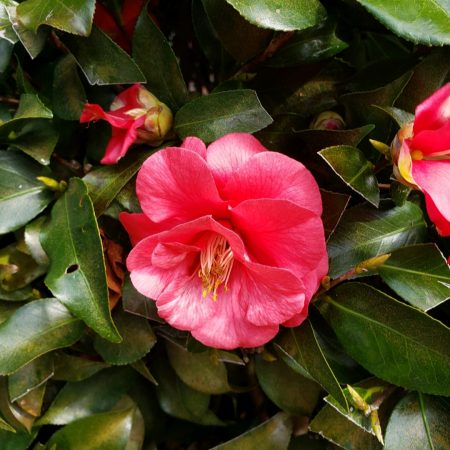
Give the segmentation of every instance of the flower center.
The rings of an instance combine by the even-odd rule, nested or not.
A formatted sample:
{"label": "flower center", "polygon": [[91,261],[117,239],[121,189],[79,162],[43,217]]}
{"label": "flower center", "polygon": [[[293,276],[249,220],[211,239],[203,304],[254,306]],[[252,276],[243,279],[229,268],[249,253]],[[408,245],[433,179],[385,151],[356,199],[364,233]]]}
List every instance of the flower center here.
{"label": "flower center", "polygon": [[424,156],[422,152],[423,151],[418,150],[414,150],[411,152],[411,156],[412,160],[422,160]]}
{"label": "flower center", "polygon": [[200,252],[200,266],[198,275],[201,280],[203,289],[202,294],[203,298],[212,293],[212,300],[217,301],[217,290],[223,283],[225,292],[228,288],[227,285],[233,265],[234,259],[232,250],[224,237],[217,233],[208,240],[206,247]]}

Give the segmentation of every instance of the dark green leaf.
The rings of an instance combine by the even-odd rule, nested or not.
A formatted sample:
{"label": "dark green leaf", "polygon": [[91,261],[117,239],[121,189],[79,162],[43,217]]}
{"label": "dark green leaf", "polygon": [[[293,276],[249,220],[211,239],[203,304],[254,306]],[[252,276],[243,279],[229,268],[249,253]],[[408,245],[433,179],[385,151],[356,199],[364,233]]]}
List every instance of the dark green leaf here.
{"label": "dark green leaf", "polygon": [[97,414],[80,419],[64,427],[53,434],[46,447],[52,449],[77,450],[82,448],[84,450],[97,450],[101,449],[114,450],[126,450],[130,441],[130,435],[137,410],[136,407],[122,410],[114,411],[101,414]]}
{"label": "dark green leaf", "polygon": [[349,186],[364,197],[367,200],[375,206],[379,205],[380,194],[376,177],[373,170],[373,164],[367,160],[365,156],[360,150],[355,147],[347,146],[336,146],[329,147],[319,152],[320,156],[325,160],[339,177]]}
{"label": "dark green leaf", "polygon": [[312,324],[308,318],[300,327],[289,330],[282,334],[275,344],[278,351],[281,351],[285,358],[293,359],[310,377],[316,381],[340,403],[344,409],[348,409],[348,404],[338,381],[324,353]]}
{"label": "dark green leaf", "polygon": [[53,355],[54,371],[53,379],[74,382],[83,380],[92,376],[101,370],[109,367],[106,363],[69,355],[62,352],[58,352]]}
{"label": "dark green leaf", "polygon": [[[281,360],[278,360],[269,362],[264,360],[263,357],[256,357],[255,361],[256,365],[256,373],[260,386],[268,397],[281,409],[289,414],[303,416],[310,416],[315,408],[318,401],[321,390],[320,386],[316,383],[298,374],[288,366]],[[301,345],[308,345],[304,343]]]}
{"label": "dark green leaf", "polygon": [[70,382],[65,384],[45,414],[37,423],[41,425],[46,424],[65,425],[79,419],[90,416],[97,413],[109,411],[126,393],[133,385],[139,375],[130,368],[125,367],[123,368],[116,368],[106,369],[84,380],[77,382]]}
{"label": "dark green leaf", "polygon": [[260,425],[225,443],[215,447],[210,450],[255,450],[268,449],[287,450],[292,432],[292,420],[287,414],[280,412],[275,415],[270,419]]}
{"label": "dark green leaf", "polygon": [[145,8],[144,8],[137,22],[133,38],[133,57],[147,79],[147,83],[146,87],[163,102],[165,103],[174,111],[178,110],[187,100],[187,89],[175,55],[170,45],[162,33],[149,16]]}
{"label": "dark green leaf", "polygon": [[97,217],[101,216],[107,209],[111,203],[123,188],[127,184],[140,168],[143,162],[156,150],[154,150],[140,152],[139,154],[133,152],[121,159],[117,164],[96,169],[88,173],[83,179],[88,188],[90,197],[91,197]]}
{"label": "dark green leaf", "polygon": [[82,83],[78,75],[77,64],[72,55],[67,55],[56,64],[54,73],[52,99],[53,109],[56,115],[65,120],[79,120],[86,98],[86,94]]}
{"label": "dark green leaf", "polygon": [[8,41],[4,39],[0,39],[0,74],[2,74],[6,71],[9,66],[14,46],[14,44],[12,44]]}
{"label": "dark green leaf", "polygon": [[197,353],[192,353],[177,345],[168,342],[166,346],[170,363],[177,374],[183,382],[193,389],[206,394],[221,394],[231,390],[227,378],[227,371],[225,365],[219,360],[219,356],[217,352],[211,349]]}
{"label": "dark green leaf", "polygon": [[66,308],[55,299],[40,299],[27,304],[18,309],[11,317],[0,325],[0,374],[9,374],[14,372],[39,356],[52,350],[71,345],[81,337],[84,329],[82,322],[72,316]]}
{"label": "dark green leaf", "polygon": [[364,431],[358,426],[351,422],[332,407],[327,404],[313,420],[310,425],[310,430],[319,434],[334,443],[347,450],[381,450],[382,447],[374,436]]}
{"label": "dark green leaf", "polygon": [[428,310],[435,307],[450,297],[450,269],[446,260],[435,244],[422,244],[398,249],[392,253],[390,257],[383,265],[378,268],[378,272],[386,283],[399,295],[404,299],[413,305],[424,311]]}
{"label": "dark green leaf", "polygon": [[415,309],[396,300],[370,286],[359,283],[349,283],[334,289],[319,305],[319,309],[335,332],[346,351],[361,365],[380,378],[403,387],[433,394],[450,395],[450,356],[448,350],[450,346],[450,330],[440,322]]}
{"label": "dark green leaf", "polygon": [[325,233],[327,241],[331,235],[334,231],[340,220],[347,206],[350,199],[350,196],[343,194],[320,189],[323,207],[322,219],[324,226]]}
{"label": "dark green leaf", "polygon": [[44,0],[26,0],[17,7],[17,17],[26,27],[36,33],[40,25],[48,25],[66,32],[87,36],[91,30],[95,4],[95,0],[60,0],[56,1]]}
{"label": "dark green leaf", "polygon": [[403,127],[402,126],[411,122],[414,120],[414,115],[408,112],[398,108],[389,106],[378,106],[376,107],[387,113],[390,117],[394,119],[399,127]]}
{"label": "dark green leaf", "polygon": [[426,226],[421,209],[411,202],[405,202],[404,206],[394,208],[384,211],[362,205],[351,208],[345,211],[338,226],[328,242],[328,252],[330,260],[329,275],[333,278],[338,277],[362,261],[376,256],[391,252],[398,248],[423,241],[426,235]]}
{"label": "dark green leaf", "polygon": [[91,85],[127,84],[145,82],[145,77],[130,56],[116,44],[102,31],[94,26],[89,37],[80,37],[67,34],[61,37],[62,41],[67,46]]}
{"label": "dark green leaf", "polygon": [[261,0],[257,2],[249,0],[227,0],[227,2],[234,6],[246,19],[260,27],[283,31],[301,30],[315,25],[326,18],[326,11],[322,5],[318,0]]}
{"label": "dark green leaf", "polygon": [[429,45],[441,45],[450,44],[450,37],[448,31],[450,28],[450,8],[447,0],[416,0],[414,3],[407,0],[398,0],[395,2],[387,2],[383,0],[356,0],[362,5],[381,22],[388,28],[400,36],[415,43],[419,43]]}
{"label": "dark green leaf", "polygon": [[112,321],[109,309],[108,294],[102,246],[91,200],[87,193],[87,188],[79,178],[72,178],[66,191],[53,207],[50,221],[45,227],[41,235],[41,243],[50,260],[50,269],[44,281],[54,295],[73,313],[100,335],[114,342],[120,342],[120,337]]}
{"label": "dark green leaf", "polygon": [[5,40],[11,44],[15,44],[18,40],[18,38],[14,30],[8,13],[7,8],[15,8],[18,4],[17,2],[10,0],[3,0],[0,6],[0,38]]}
{"label": "dark green leaf", "polygon": [[182,138],[189,136],[196,136],[206,142],[211,142],[230,132],[245,132],[252,133],[265,127],[272,122],[272,118],[262,106],[254,90],[237,90],[235,91],[225,91],[198,98],[190,102],[180,109],[176,115],[174,128],[177,134]]}
{"label": "dark green leaf", "polygon": [[94,347],[106,362],[115,365],[120,365],[129,364],[137,361],[146,355],[156,343],[156,337],[151,328],[147,319],[130,314],[116,309],[114,316],[113,314],[114,321],[123,339],[121,343],[112,343],[96,335],[94,343]]}
{"label": "dark green leaf", "polygon": [[421,393],[412,392],[405,396],[396,406],[393,411],[387,426],[385,434],[385,450],[397,450],[401,448],[407,448],[410,450],[444,450],[450,447],[450,405],[447,399],[419,394]]}
{"label": "dark green leaf", "polygon": [[28,450],[30,447],[36,436],[36,433],[31,433],[19,431],[15,433],[8,431],[0,430],[0,441],[2,445],[2,450]]}

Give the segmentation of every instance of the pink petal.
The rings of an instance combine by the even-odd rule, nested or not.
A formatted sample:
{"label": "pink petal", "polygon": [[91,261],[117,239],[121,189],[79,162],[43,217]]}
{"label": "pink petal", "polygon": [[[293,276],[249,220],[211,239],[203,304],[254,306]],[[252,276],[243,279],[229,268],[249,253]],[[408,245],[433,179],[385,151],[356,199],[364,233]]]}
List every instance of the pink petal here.
{"label": "pink petal", "polygon": [[[257,263],[288,269],[300,278],[316,270],[323,261],[326,251],[323,225],[319,216],[289,201],[268,199],[246,200],[232,210],[232,222],[239,231],[249,253]],[[315,275],[320,280],[326,273],[326,266],[322,266],[320,272]]]}
{"label": "pink petal", "polygon": [[84,105],[82,113],[80,117],[80,123],[91,122],[89,121],[105,120],[109,123],[114,127],[122,128],[125,129],[129,127],[134,120],[133,118],[120,112],[105,112],[99,105],[95,104],[90,104],[88,103]]}
{"label": "pink petal", "polygon": [[232,172],[242,165],[252,156],[257,153],[267,151],[267,150],[256,138],[249,134],[245,133],[232,133],[224,136],[208,146],[206,157],[208,164],[212,171],[217,184],[220,188],[225,184]]}
{"label": "pink petal", "polygon": [[181,145],[182,148],[193,151],[197,153],[204,159],[206,159],[206,147],[202,140],[196,137],[187,137],[183,142]]}
{"label": "pink petal", "polygon": [[168,147],[154,154],[145,161],[137,177],[136,190],[142,209],[151,220],[158,222],[170,219],[176,219],[182,221],[190,220],[204,215],[213,214],[218,217],[226,218],[228,214],[227,205],[220,197],[210,170],[203,159],[193,151],[175,147]]}
{"label": "pink petal", "polygon": [[142,104],[139,101],[139,91],[144,88],[139,84],[134,84],[134,85],[126,89],[119,94],[115,99],[113,103],[121,103],[124,105],[121,107],[116,109],[115,111],[128,110],[138,108],[142,108]]}
{"label": "pink petal", "polygon": [[447,221],[450,222],[450,160],[418,160],[413,162],[413,167],[412,171],[414,179],[427,198],[427,208],[430,200],[435,207],[431,207],[432,214],[435,211]]}
{"label": "pink petal", "polygon": [[286,327],[296,327],[300,325],[307,317],[308,316],[308,312],[309,302],[305,302],[305,304],[302,310],[291,318],[283,323],[282,325]]}
{"label": "pink petal", "polygon": [[411,139],[409,141],[410,150],[420,150],[423,154],[432,156],[433,153],[445,151],[450,152],[450,119],[445,124],[438,129],[434,130],[425,130],[420,132]]}
{"label": "pink petal", "polygon": [[[437,208],[432,199],[429,195],[425,193],[425,198],[426,202],[427,212],[431,220],[435,225],[438,232],[441,236],[450,236],[450,221],[445,217],[441,213]],[[450,257],[449,260],[450,263]]]}
{"label": "pink petal", "polygon": [[322,202],[318,186],[311,173],[300,163],[284,155],[274,152],[262,152],[250,157],[247,161],[231,174],[227,184],[223,187],[222,195],[236,204],[249,199],[267,198],[288,200],[319,215],[322,213]]}
{"label": "pink petal", "polygon": [[422,130],[430,130],[440,128],[450,117],[450,83],[447,83],[419,105],[417,107],[415,113],[416,113],[414,123],[414,134],[416,134]]}

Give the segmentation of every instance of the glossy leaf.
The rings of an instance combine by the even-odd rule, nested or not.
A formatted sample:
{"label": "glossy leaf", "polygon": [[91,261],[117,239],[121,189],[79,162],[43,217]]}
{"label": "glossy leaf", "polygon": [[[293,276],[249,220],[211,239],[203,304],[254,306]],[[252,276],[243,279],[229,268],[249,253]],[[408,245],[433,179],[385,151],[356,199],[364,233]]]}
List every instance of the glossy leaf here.
{"label": "glossy leaf", "polygon": [[394,107],[388,107],[378,106],[376,107],[387,113],[390,117],[394,119],[399,127],[401,127],[413,121],[414,119],[414,115],[408,112],[398,108]]}
{"label": "glossy leaf", "polygon": [[373,170],[373,164],[367,160],[365,156],[360,150],[355,147],[347,146],[336,146],[329,147],[319,152],[320,156],[324,159],[339,177],[349,186],[364,197],[367,200],[375,206],[379,205],[380,194],[376,177]]}
{"label": "glossy leaf", "polygon": [[399,295],[411,304],[417,307],[423,311],[426,311],[437,306],[444,301],[450,298],[450,269],[445,258],[435,244],[425,244],[401,248],[393,252],[390,257],[383,265],[378,268],[378,272],[386,283]]}
{"label": "glossy leaf", "polygon": [[329,276],[335,278],[343,274],[360,262],[378,255],[386,254],[398,248],[424,241],[426,234],[426,226],[421,209],[411,202],[406,202],[403,206],[385,210],[380,210],[362,205],[351,208],[345,211],[338,226],[328,242],[328,253],[330,260]]}
{"label": "glossy leaf", "polygon": [[18,40],[18,38],[14,30],[8,13],[7,8],[11,8],[17,7],[18,3],[12,0],[4,0],[0,5],[0,39],[5,40],[11,44],[15,44]]}
{"label": "glossy leaf", "polygon": [[166,347],[170,363],[180,379],[191,388],[206,394],[221,394],[231,390],[227,378],[227,371],[225,365],[220,361],[216,352],[212,349],[197,353],[193,353],[172,343],[167,343]]}
{"label": "glossy leaf", "polygon": [[450,405],[447,399],[425,395],[416,392],[412,392],[408,394],[397,404],[392,413],[385,432],[385,450],[396,450],[402,447],[412,450],[443,450],[450,447]]}
{"label": "glossy leaf", "polygon": [[52,350],[59,348],[70,346],[80,338],[84,330],[82,322],[71,315],[69,311],[59,302],[55,299],[41,299],[29,303],[21,307],[7,320],[0,325],[0,374],[9,374],[14,372],[39,356]]}
{"label": "glossy leaf", "polygon": [[189,136],[196,136],[206,142],[211,142],[228,133],[235,132],[245,132],[252,133],[265,127],[272,122],[272,118],[262,106],[254,90],[237,90],[235,91],[225,91],[198,98],[188,103],[178,111],[175,117],[174,130],[182,138]]}
{"label": "glossy leaf", "polygon": [[146,87],[163,102],[165,103],[174,111],[178,110],[187,100],[187,89],[175,55],[170,45],[158,27],[149,16],[145,8],[144,8],[137,22],[133,38],[133,57],[147,79],[147,83]]}
{"label": "glossy leaf", "polygon": [[15,432],[0,430],[0,441],[2,444],[2,450],[28,450],[30,447],[36,436],[36,433],[30,433],[23,431]]}
{"label": "glossy leaf", "polygon": [[89,359],[70,355],[62,352],[58,352],[53,355],[54,371],[53,379],[74,382],[83,380],[92,376],[98,372],[108,367],[108,364],[98,361],[93,361]]}
{"label": "glossy leaf", "polygon": [[255,24],[260,27],[283,31],[300,30],[316,25],[326,17],[326,12],[321,3],[317,0],[261,0],[257,2],[249,0],[227,0],[227,2],[234,6],[248,21]]}
{"label": "glossy leaf", "polygon": [[[289,330],[282,334],[275,344],[275,348],[280,352],[284,359],[288,358],[294,361],[314,380],[318,383],[338,401],[346,411],[349,407],[339,382],[330,365],[318,339],[317,335],[310,320],[306,320],[299,328]],[[295,366],[291,366],[295,371]]]}
{"label": "glossy leaf", "polygon": [[350,199],[350,196],[343,194],[320,189],[321,195],[323,208],[322,219],[324,226],[325,233],[327,241],[331,235],[334,231],[340,220],[347,206]]}
{"label": "glossy leaf", "polygon": [[75,58],[80,68],[91,85],[128,84],[141,82],[145,82],[145,77],[130,56],[116,44],[102,31],[94,26],[88,38],[86,37],[75,36],[67,34],[61,37],[62,40]]}
{"label": "glossy leaf", "polygon": [[87,188],[79,178],[72,178],[66,191],[53,207],[50,221],[43,230],[41,237],[41,243],[50,260],[49,271],[45,279],[46,285],[59,300],[75,315],[80,318],[95,331],[102,336],[114,342],[120,342],[120,337],[113,323],[110,315],[104,261],[101,242],[92,204],[87,192]]}
{"label": "glossy leaf", "polygon": [[126,450],[130,439],[130,433],[132,429],[134,417],[136,413],[136,408],[123,409],[125,410],[112,411],[101,414],[97,414],[77,420],[54,433],[47,444],[48,449],[57,448],[69,450],[77,450],[83,448],[83,450],[96,450],[100,449],[117,450]]}
{"label": "glossy leaf", "polygon": [[450,12],[447,0],[416,0],[414,3],[407,0],[402,0],[394,2],[386,2],[382,0],[356,0],[362,5],[382,23],[395,33],[402,37],[415,43],[419,43],[427,45],[441,45],[450,44],[450,38],[448,32],[450,25]]}
{"label": "glossy leaf", "polygon": [[65,425],[79,419],[90,416],[97,413],[109,411],[126,393],[132,386],[138,376],[131,368],[112,368],[106,369],[84,380],[77,382],[69,382],[65,384],[56,397],[45,414],[37,423],[41,425],[46,424]]}
{"label": "glossy leaf", "polygon": [[95,0],[61,0],[57,1],[41,0],[26,0],[17,7],[17,11],[18,19],[29,29],[36,33],[40,25],[48,25],[63,31],[75,34],[86,36],[90,34],[95,6]]}
{"label": "glossy leaf", "polygon": [[255,362],[256,373],[260,386],[267,396],[281,409],[289,414],[301,416],[310,416],[315,408],[318,401],[321,390],[320,386],[313,381],[300,375],[285,364],[282,360],[270,361],[266,361],[261,357],[256,357]]}
{"label": "glossy leaf", "polygon": [[114,321],[123,339],[121,343],[112,343],[98,336],[95,338],[94,345],[96,350],[106,362],[115,365],[120,365],[129,364],[137,361],[146,355],[156,343],[156,337],[147,319],[124,312],[119,309],[113,315]]}
{"label": "glossy leaf", "polygon": [[317,433],[334,443],[347,450],[381,450],[381,445],[373,435],[366,432],[342,415],[331,406],[326,405],[317,415],[310,424],[310,430]]}
{"label": "glossy leaf", "polygon": [[396,300],[370,286],[360,283],[349,283],[334,289],[319,305],[319,309],[335,332],[346,351],[360,364],[379,378],[409,389],[416,389],[425,393],[450,395],[450,357],[448,351],[450,344],[450,330],[443,324],[418,310]]}
{"label": "glossy leaf", "polygon": [[292,423],[291,419],[287,414],[280,412],[275,415],[271,418],[258,426],[231,440],[215,447],[210,450],[259,450],[263,448],[271,448],[279,450],[287,450],[292,432]]}

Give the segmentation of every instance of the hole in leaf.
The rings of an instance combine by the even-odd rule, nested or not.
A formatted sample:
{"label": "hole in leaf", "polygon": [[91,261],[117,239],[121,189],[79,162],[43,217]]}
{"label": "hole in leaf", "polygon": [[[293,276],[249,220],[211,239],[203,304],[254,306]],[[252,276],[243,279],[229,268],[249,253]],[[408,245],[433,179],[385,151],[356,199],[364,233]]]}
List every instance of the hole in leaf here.
{"label": "hole in leaf", "polygon": [[73,264],[69,266],[66,269],[65,273],[67,274],[72,273],[78,270],[79,269],[79,265],[77,264]]}

